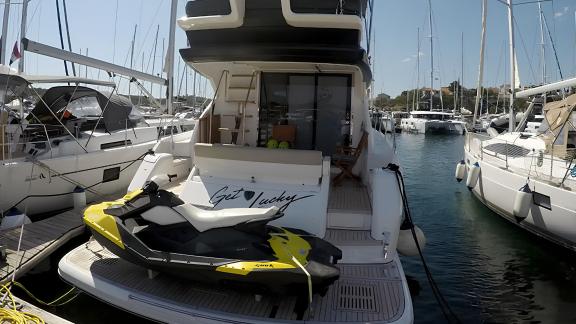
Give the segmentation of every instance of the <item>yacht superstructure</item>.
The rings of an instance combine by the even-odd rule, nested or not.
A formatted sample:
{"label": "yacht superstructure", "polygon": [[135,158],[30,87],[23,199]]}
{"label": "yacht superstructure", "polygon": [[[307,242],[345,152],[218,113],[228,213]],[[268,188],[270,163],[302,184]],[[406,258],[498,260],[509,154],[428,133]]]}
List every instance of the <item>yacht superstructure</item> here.
{"label": "yacht superstructure", "polygon": [[[78,247],[61,260],[58,271],[65,280],[96,297],[133,313],[158,321],[220,323],[224,322],[261,323],[281,322],[334,323],[410,323],[414,320],[411,299],[397,251],[398,238],[403,217],[402,188],[397,177],[398,163],[391,141],[382,133],[372,128],[369,112],[369,89],[372,78],[365,50],[360,46],[367,0],[339,2],[329,1],[259,0],[188,1],[186,15],[177,22],[187,35],[190,47],[180,51],[184,60],[211,81],[215,99],[204,111],[194,132],[192,151],[194,166],[186,180],[168,184],[182,202],[207,210],[277,206],[284,216],[273,221],[273,225],[299,229],[330,242],[343,252],[338,265],[340,277],[324,295],[314,293],[308,308],[302,297],[256,296],[246,292],[206,286],[160,274],[148,280],[146,269],[137,267],[92,243]],[[153,156],[146,156],[128,190],[137,190],[153,179],[166,176],[174,156],[183,154],[177,151],[164,152],[158,147]]]}

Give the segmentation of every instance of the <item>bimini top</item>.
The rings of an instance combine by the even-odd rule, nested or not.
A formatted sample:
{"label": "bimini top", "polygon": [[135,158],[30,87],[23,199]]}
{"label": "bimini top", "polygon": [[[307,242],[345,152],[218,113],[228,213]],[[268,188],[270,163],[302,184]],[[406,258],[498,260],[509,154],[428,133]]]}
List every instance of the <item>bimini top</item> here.
{"label": "bimini top", "polygon": [[[367,0],[349,0],[345,1],[321,0],[196,0],[187,2],[186,11],[187,16],[179,19],[179,26],[186,31],[190,47],[179,51],[185,61],[194,63],[248,61],[301,62],[356,65],[362,70],[365,80],[371,80],[372,76],[365,52],[361,46],[362,34],[362,18],[365,13]],[[340,9],[340,3],[345,4]]]}
{"label": "bimini top", "polygon": [[4,103],[8,103],[22,96],[22,95],[27,88],[30,83],[25,79],[19,75],[8,73],[0,73],[0,92],[4,94]]}
{"label": "bimini top", "polygon": [[88,102],[91,97],[99,107],[80,107],[86,109],[91,109],[90,117],[100,117],[102,114],[102,122],[107,131],[112,131],[134,126],[129,117],[134,106],[129,99],[118,95],[101,92],[90,88],[79,86],[57,86],[48,89],[37,103],[27,118],[28,121],[37,121],[46,124],[57,125],[59,123],[55,116],[61,120],[71,113],[69,111],[70,106],[82,105]]}

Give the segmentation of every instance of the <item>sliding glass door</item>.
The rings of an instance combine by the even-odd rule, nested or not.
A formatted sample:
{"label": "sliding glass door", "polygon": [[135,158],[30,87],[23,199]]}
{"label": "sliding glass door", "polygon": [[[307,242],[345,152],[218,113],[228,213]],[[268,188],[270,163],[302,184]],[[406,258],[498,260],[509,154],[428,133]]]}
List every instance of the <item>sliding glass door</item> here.
{"label": "sliding glass door", "polygon": [[272,131],[276,125],[292,125],[297,131],[291,147],[295,149],[313,149],[322,151],[324,156],[330,156],[334,154],[337,146],[347,144],[350,134],[351,75],[317,74],[297,74],[263,73],[261,86],[259,134],[259,146],[265,146],[268,140],[272,139]]}

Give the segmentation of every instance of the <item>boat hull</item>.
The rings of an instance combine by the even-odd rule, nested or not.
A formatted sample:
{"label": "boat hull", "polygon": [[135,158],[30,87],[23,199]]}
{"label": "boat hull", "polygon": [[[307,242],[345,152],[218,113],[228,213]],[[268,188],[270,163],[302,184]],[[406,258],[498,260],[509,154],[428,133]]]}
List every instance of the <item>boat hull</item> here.
{"label": "boat hull", "polygon": [[[576,193],[542,181],[527,178],[525,175],[521,175],[478,159],[472,154],[465,152],[467,169],[477,161],[480,166],[480,175],[477,183],[471,191],[482,203],[505,219],[528,231],[563,247],[576,251]],[[528,181],[529,186],[539,197],[530,207],[528,215],[525,219],[514,218],[514,198],[519,189],[523,187]]]}

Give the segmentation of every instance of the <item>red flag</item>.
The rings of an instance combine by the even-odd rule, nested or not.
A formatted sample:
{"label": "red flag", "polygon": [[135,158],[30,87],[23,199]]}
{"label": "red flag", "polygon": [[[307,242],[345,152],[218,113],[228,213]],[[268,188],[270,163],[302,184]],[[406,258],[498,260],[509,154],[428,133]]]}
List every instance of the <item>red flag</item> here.
{"label": "red flag", "polygon": [[10,65],[17,60],[21,58],[21,54],[18,48],[18,42],[16,41],[13,48],[9,65]]}

